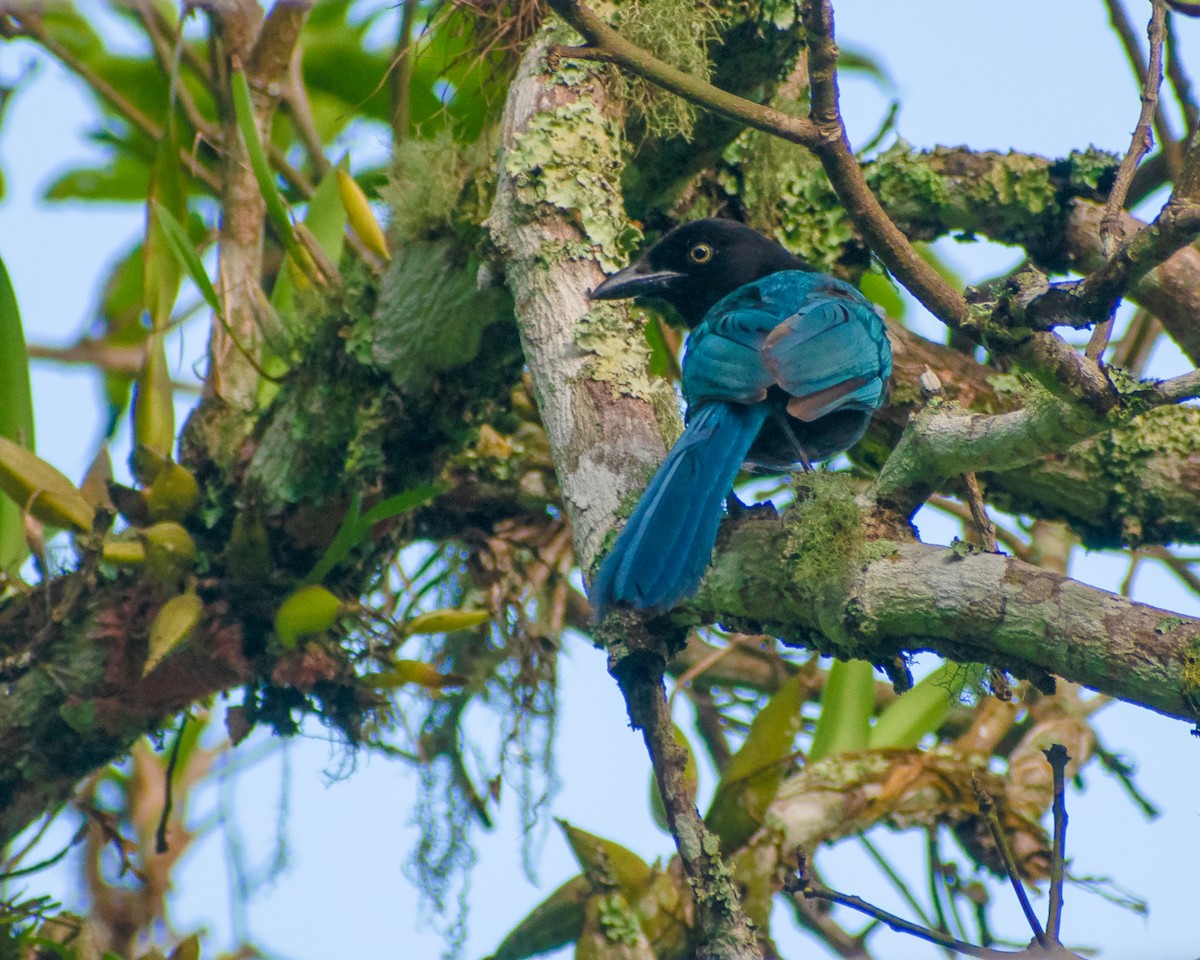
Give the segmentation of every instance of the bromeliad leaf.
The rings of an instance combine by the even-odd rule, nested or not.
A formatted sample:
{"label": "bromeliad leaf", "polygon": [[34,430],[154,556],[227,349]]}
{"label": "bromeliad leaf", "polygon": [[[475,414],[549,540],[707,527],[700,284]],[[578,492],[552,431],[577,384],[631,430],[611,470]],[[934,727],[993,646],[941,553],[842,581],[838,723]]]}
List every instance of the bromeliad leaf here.
{"label": "bromeliad leaf", "polygon": [[[28,357],[18,304],[4,263],[0,259],[0,436],[34,450],[34,426]],[[0,500],[0,572],[11,570],[18,566],[28,554],[20,505],[9,500]]]}
{"label": "bromeliad leaf", "polygon": [[787,771],[788,761],[793,752],[795,739],[802,723],[801,710],[804,700],[804,684],[799,676],[785,681],[754,718],[744,742],[726,766],[705,819],[708,827],[721,838],[723,850],[734,850],[742,846],[759,826]]}
{"label": "bromeliad leaf", "polygon": [[859,660],[843,661],[835,660],[830,669],[822,697],[820,714],[808,757],[809,763],[814,763],[826,757],[840,753],[859,751],[867,748],[871,718],[874,712],[875,699],[874,686],[874,667],[868,662]]}

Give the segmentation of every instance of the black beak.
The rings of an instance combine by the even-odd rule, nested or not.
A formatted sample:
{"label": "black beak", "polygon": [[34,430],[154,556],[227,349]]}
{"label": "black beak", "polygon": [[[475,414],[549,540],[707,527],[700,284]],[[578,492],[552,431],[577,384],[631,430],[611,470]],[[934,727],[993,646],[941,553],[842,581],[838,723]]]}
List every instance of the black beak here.
{"label": "black beak", "polygon": [[661,296],[671,291],[679,281],[685,278],[684,274],[671,271],[653,271],[647,263],[640,259],[629,266],[608,278],[590,293],[590,299],[615,299],[645,296]]}

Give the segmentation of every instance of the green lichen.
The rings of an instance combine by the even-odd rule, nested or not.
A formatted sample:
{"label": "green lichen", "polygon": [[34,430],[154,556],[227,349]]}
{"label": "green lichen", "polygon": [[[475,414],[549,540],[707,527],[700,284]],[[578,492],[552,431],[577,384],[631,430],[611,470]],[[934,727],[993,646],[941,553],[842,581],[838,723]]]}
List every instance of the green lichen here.
{"label": "green lichen", "polygon": [[1200,635],[1193,638],[1192,648],[1184,652],[1181,674],[1183,685],[1182,695],[1185,701],[1191,706],[1197,717],[1200,717]]}
{"label": "green lichen", "polygon": [[[593,304],[589,314],[581,319],[574,329],[574,339],[589,356],[581,375],[587,379],[608,382],[621,394],[647,399],[652,399],[658,391],[649,375],[649,348],[639,331],[631,329],[634,322],[629,312],[608,304]],[[678,422],[678,408],[671,410],[666,423]]]}
{"label": "green lichen", "polygon": [[617,893],[599,898],[598,917],[601,928],[607,940],[629,946],[637,944],[643,937],[640,922],[623,897]]}
{"label": "green lichen", "polygon": [[1155,625],[1155,632],[1159,634],[1169,633],[1186,622],[1183,618],[1172,615],[1168,615],[1159,619]]}
{"label": "green lichen", "polygon": [[922,239],[932,239],[942,232],[941,224],[953,201],[952,185],[943,174],[928,162],[925,154],[914,151],[908,143],[898,140],[895,144],[881,154],[863,170],[872,190],[894,218],[904,221],[909,227],[913,236]]}
{"label": "green lichen", "polygon": [[519,199],[531,208],[545,203],[574,216],[594,249],[580,247],[558,252],[558,258],[594,257],[603,269],[610,272],[626,264],[642,235],[624,218],[619,189],[621,166],[619,127],[590,98],[581,97],[551,110],[537,113],[526,129],[516,136],[505,156],[505,170],[515,181]]}
{"label": "green lichen", "polygon": [[1107,195],[1112,186],[1120,163],[1120,158],[1117,154],[1092,147],[1082,151],[1072,151],[1067,158],[1051,165],[1051,172],[1057,178],[1066,182],[1068,189],[1072,194],[1094,198]]}
{"label": "green lichen", "polygon": [[1171,405],[1153,409],[1132,419],[1119,429],[1103,433],[1091,443],[1077,449],[1084,471],[1093,486],[1107,491],[1108,505],[1098,516],[1098,526],[1080,531],[1087,546],[1102,547],[1186,539],[1195,535],[1195,511],[1193,498],[1180,495],[1181,471],[1192,472],[1182,477],[1184,491],[1195,468],[1191,466],[1200,432],[1200,408],[1189,405]]}

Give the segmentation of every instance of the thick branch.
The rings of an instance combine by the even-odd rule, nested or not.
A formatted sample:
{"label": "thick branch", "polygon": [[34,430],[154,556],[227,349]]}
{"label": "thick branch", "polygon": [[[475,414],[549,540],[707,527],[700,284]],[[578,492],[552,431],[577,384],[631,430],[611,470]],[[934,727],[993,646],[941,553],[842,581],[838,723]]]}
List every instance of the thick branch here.
{"label": "thick branch", "polygon": [[[1140,604],[998,554],[960,554],[945,548],[906,544],[867,565],[830,571],[827,581],[798,583],[778,558],[805,554],[804,538],[782,521],[753,520],[735,527],[691,607],[739,629],[769,633],[830,652],[883,662],[903,652],[929,649],[958,662],[988,662],[1036,679],[1052,674],[1167,715],[1194,722],[1200,715],[1200,679],[1196,665],[1200,620]],[[805,562],[804,569],[811,576],[814,565]]]}

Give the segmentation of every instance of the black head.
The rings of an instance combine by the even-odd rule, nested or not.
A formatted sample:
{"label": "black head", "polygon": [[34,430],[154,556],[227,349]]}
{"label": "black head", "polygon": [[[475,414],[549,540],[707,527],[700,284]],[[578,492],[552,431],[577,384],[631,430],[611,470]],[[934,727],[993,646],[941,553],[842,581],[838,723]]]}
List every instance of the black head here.
{"label": "black head", "polygon": [[591,293],[592,299],[614,299],[632,297],[655,297],[666,301],[678,311],[690,328],[696,326],[715,303],[744,284],[783,270],[812,270],[809,266],[777,244],[744,225],[733,221],[706,219],[685,224],[673,229],[643,253],[633,264],[608,278]]}

